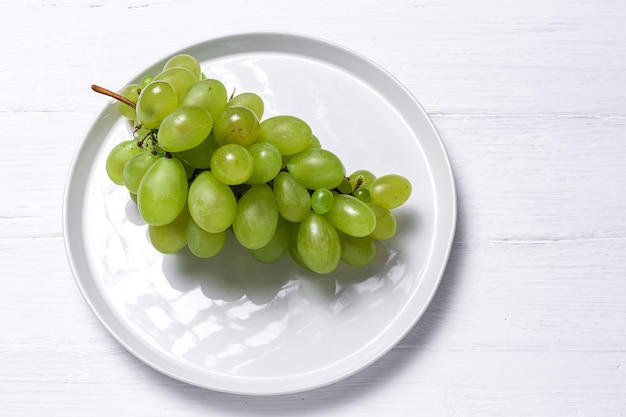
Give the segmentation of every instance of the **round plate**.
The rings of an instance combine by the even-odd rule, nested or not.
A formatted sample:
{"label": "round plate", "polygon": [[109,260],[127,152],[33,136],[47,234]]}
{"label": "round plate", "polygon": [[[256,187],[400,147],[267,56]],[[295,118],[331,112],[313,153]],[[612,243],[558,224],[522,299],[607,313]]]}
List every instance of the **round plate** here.
{"label": "round plate", "polygon": [[[147,229],[125,189],[112,183],[105,174],[105,159],[112,146],[131,137],[130,125],[120,117],[113,103],[109,103],[95,119],[77,151],[68,177],[64,205],[64,231],[68,258],[80,290],[100,321],[127,350],[158,371],[190,384],[225,392],[260,395],[292,393],[330,384],[361,370],[388,351],[414,326],[430,302],[442,276],[453,240],[456,218],[456,200],[451,169],[439,135],[422,107],[396,79],[362,56],[326,41],[292,34],[254,33],[217,38],[179,51],[197,57],[207,77],[220,79],[230,92],[256,91],[266,103],[265,118],[288,113],[308,122],[323,146],[342,158],[348,173],[365,168],[379,176],[395,172],[410,179],[414,192],[406,204],[395,210],[399,232],[389,241],[377,242],[378,255],[373,265],[362,269],[341,265],[333,274],[323,276],[302,271],[287,255],[274,265],[259,264],[229,236],[225,250],[213,259],[197,259],[186,250],[173,255],[159,255],[147,240]],[[167,57],[128,81],[137,82],[145,75],[158,73]]]}

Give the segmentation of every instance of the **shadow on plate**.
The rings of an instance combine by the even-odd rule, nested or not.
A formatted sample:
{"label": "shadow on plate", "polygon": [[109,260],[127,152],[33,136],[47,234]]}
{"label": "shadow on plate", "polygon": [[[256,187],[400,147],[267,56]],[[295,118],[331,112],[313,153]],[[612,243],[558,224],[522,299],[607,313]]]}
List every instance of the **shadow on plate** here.
{"label": "shadow on plate", "polygon": [[[457,220],[457,229],[448,264],[439,289],[424,315],[412,330],[399,343],[397,348],[392,350],[368,367],[347,378],[330,385],[304,392],[272,396],[254,396],[230,394],[213,391],[189,385],[159,374],[157,378],[162,378],[163,386],[170,392],[174,391],[187,401],[199,404],[221,413],[244,412],[258,416],[270,415],[275,416],[290,416],[296,413],[329,410],[350,403],[358,403],[401,373],[412,363],[428,359],[420,354],[424,347],[430,346],[445,323],[450,306],[458,295],[458,288],[465,260],[466,250],[464,239],[464,225]],[[414,227],[418,220],[409,216],[397,221],[408,227]]]}
{"label": "shadow on plate", "polygon": [[401,253],[394,242],[405,234],[415,233],[420,219],[409,213],[397,212],[398,231],[397,236],[388,241],[377,241],[377,254],[373,263],[365,267],[353,267],[342,262],[333,273],[324,275],[305,270],[298,266],[287,253],[278,261],[270,264],[260,262],[253,258],[249,252],[238,243],[232,233],[228,233],[224,249],[216,256],[206,259],[198,258],[186,248],[175,254],[163,256],[162,270],[171,287],[184,293],[199,287],[205,296],[214,300],[235,301],[245,296],[254,303],[260,305],[270,302],[284,289],[297,285],[301,296],[311,301],[328,302],[332,300],[348,287],[361,283],[372,277],[385,277],[390,268],[403,262]]}

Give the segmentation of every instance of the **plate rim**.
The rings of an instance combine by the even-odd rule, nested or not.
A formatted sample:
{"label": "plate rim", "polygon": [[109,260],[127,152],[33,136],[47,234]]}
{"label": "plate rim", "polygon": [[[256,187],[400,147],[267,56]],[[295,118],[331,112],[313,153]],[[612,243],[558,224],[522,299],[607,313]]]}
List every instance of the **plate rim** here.
{"label": "plate rim", "polygon": [[[71,202],[77,198],[70,193],[75,185],[80,157],[90,145],[99,147],[88,140],[105,114],[111,110],[111,104],[104,105],[92,119],[73,155],[67,176],[64,191],[62,216],[65,253],[75,281],[83,297],[100,322],[114,338],[119,343],[130,353],[142,362],[157,371],[174,379],[196,386],[220,392],[244,395],[280,395],[307,391],[335,383],[357,373],[376,362],[396,346],[420,320],[431,303],[443,278],[453,246],[457,224],[457,194],[453,171],[445,144],[439,132],[428,114],[410,90],[388,71],[378,64],[360,53],[337,43],[318,37],[299,33],[278,31],[253,31],[235,33],[207,39],[177,50],[148,65],[128,81],[137,79],[148,70],[162,64],[171,56],[216,44],[237,40],[265,37],[312,43],[323,48],[331,48],[337,53],[343,54],[366,64],[393,84],[420,111],[420,115],[427,123],[434,136],[441,160],[437,166],[446,184],[445,196],[441,196],[437,187],[433,187],[436,203],[435,216],[440,224],[440,199],[445,198],[448,225],[445,236],[435,232],[430,246],[441,240],[443,249],[440,254],[436,269],[430,272],[435,275],[426,300],[413,317],[408,320],[408,325],[381,349],[363,361],[359,366],[337,373],[332,377],[316,383],[302,384],[286,389],[269,389],[243,390],[230,386],[205,383],[181,375],[158,363],[159,352],[149,352],[151,347],[146,347],[147,351],[143,352],[128,343],[127,337],[135,337],[132,333],[128,336],[126,326],[117,326],[115,330],[103,314],[117,314],[113,311],[101,311],[102,307],[88,290],[84,278],[79,277],[80,266],[85,265],[90,272],[83,248],[70,241],[71,216],[75,215]],[[398,311],[398,318],[410,303],[407,301]],[[433,263],[430,256],[427,263]],[[261,53],[267,49],[258,49]]]}

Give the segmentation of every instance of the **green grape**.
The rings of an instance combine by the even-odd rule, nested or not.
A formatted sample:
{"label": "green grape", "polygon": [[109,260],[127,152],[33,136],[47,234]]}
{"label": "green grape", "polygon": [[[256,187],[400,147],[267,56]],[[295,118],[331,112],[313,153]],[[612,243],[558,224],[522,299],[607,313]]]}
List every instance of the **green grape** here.
{"label": "green grape", "polygon": [[158,128],[162,120],[177,107],[178,102],[178,98],[172,85],[164,81],[153,81],[144,88],[139,96],[136,109],[137,113],[137,117],[142,126],[148,129],[154,129]]}
{"label": "green grape", "polygon": [[260,248],[251,250],[250,251],[253,257],[260,262],[269,263],[275,262],[282,257],[287,250],[290,244],[290,227],[288,222],[281,216],[279,215],[276,230],[271,240],[264,246]]}
{"label": "green grape", "polygon": [[180,103],[181,106],[193,106],[203,108],[209,112],[215,121],[226,107],[228,98],[226,88],[220,81],[213,79],[204,79],[195,83],[190,87],[186,91],[181,98]]}
{"label": "green grape", "polygon": [[353,191],[360,187],[368,188],[377,177],[371,172],[367,170],[358,170],[354,172],[349,176],[349,181]]}
{"label": "green grape", "polygon": [[400,206],[406,202],[410,196],[412,187],[408,179],[402,176],[394,174],[390,174],[378,178],[372,182],[369,188],[370,194],[370,201],[375,204],[388,209],[392,209]]}
{"label": "green grape", "polygon": [[311,142],[309,146],[309,148],[321,148],[321,144],[318,138],[314,135],[312,135]]}
{"label": "green grape", "polygon": [[245,147],[249,146],[257,140],[259,133],[259,120],[253,111],[245,107],[236,106],[232,106],[226,108],[215,121],[214,126],[213,133],[218,143],[223,145],[231,143],[240,145]]}
{"label": "green grape", "polygon": [[106,160],[105,166],[107,174],[111,180],[113,182],[118,185],[124,185],[123,171],[126,164],[130,159],[144,150],[138,146],[136,140],[128,140],[117,144],[109,153]]}
{"label": "green grape", "polygon": [[188,184],[185,169],[182,162],[175,158],[171,158],[161,157],[148,168],[141,181],[137,193],[137,203],[141,217],[149,224],[158,226],[165,225],[174,221],[184,207],[187,199]]}
{"label": "green grape", "polygon": [[334,197],[332,192],[326,188],[322,188],[315,190],[311,197],[311,206],[313,210],[319,214],[324,214],[329,211],[333,204]]}
{"label": "green grape", "polygon": [[337,266],[341,257],[341,245],[338,233],[335,228],[324,216],[311,211],[303,221],[299,224],[296,242],[298,253],[305,265],[313,271],[322,274],[326,274],[332,272]]}
{"label": "green grape", "polygon": [[377,240],[387,240],[393,237],[396,233],[397,225],[395,217],[391,211],[387,209],[374,204],[369,204],[370,210],[371,208],[376,217],[376,226],[374,230],[370,235],[373,238]]}
{"label": "green grape", "polygon": [[313,190],[321,188],[325,188],[332,189],[340,185],[345,178],[345,170],[344,166],[337,156],[331,152],[327,150],[316,148],[311,148],[303,151],[294,156],[287,165],[288,171],[292,174],[295,179],[307,188]]}
{"label": "green grape", "polygon": [[287,222],[288,226],[289,238],[289,245],[287,250],[292,260],[302,269],[307,271],[311,271],[309,267],[305,264],[297,249],[297,237],[300,223]]}
{"label": "green grape", "polygon": [[236,185],[241,184],[248,180],[252,174],[254,168],[254,164],[252,156],[248,150],[242,146],[237,144],[228,144],[219,147],[213,153],[211,157],[210,164],[211,171],[217,180],[229,185]]}
{"label": "green grape", "polygon": [[186,162],[179,158],[176,159],[178,159],[182,162],[185,170],[187,180],[190,181],[195,174],[197,169],[187,164]]}
{"label": "green grape", "polygon": [[[282,168],[286,168],[291,159],[298,154],[293,154],[295,155],[282,155],[282,164],[281,162]],[[260,142],[258,143],[262,143],[264,142]]]}
{"label": "green grape", "polygon": [[358,187],[352,194],[353,196],[362,201],[365,203],[368,203],[370,199],[370,194],[368,189],[364,187]]}
{"label": "green grape", "polygon": [[308,190],[294,179],[292,175],[286,172],[280,172],[273,181],[273,188],[279,212],[286,220],[297,223],[301,221],[307,216],[311,209],[311,199]]}
{"label": "green grape", "polygon": [[376,226],[376,216],[369,206],[356,198],[352,196],[343,194],[336,194],[334,198],[333,204],[331,208],[325,215],[328,220],[339,230],[351,236],[361,237],[370,235],[374,230]]}
{"label": "green grape", "polygon": [[202,72],[201,67],[199,63],[196,58],[190,55],[186,54],[179,54],[170,58],[164,65],[163,70],[180,67],[185,68],[195,75],[196,79],[200,79]]}
{"label": "green grape", "polygon": [[[138,84],[129,84],[122,88],[119,93],[122,96],[126,98],[136,104],[138,98],[141,91],[141,86]],[[127,119],[132,120],[136,119],[136,110],[132,107],[120,101],[116,101],[116,105],[121,115]]]}
{"label": "green grape", "polygon": [[197,146],[191,149],[176,153],[175,156],[177,157],[190,166],[197,169],[208,169],[210,166],[210,159],[214,151],[220,146],[210,133],[209,136]]}
{"label": "green grape", "polygon": [[160,226],[150,225],[148,227],[148,233],[150,241],[154,248],[161,253],[168,254],[175,253],[184,248],[187,243],[187,225],[189,218],[188,209],[184,208],[174,221],[168,224]]}
{"label": "green grape", "polygon": [[[312,135],[311,142],[309,146],[309,148],[321,148],[321,145],[319,141],[315,135]],[[282,158],[282,165],[283,167],[287,167],[287,165],[296,154],[293,154],[289,155],[283,155]]]}
{"label": "green grape", "polygon": [[157,159],[161,158],[157,155],[153,154],[151,150],[144,150],[133,156],[125,165],[123,171],[123,183],[130,192],[136,194],[138,191],[141,180],[147,171]]}
{"label": "green grape", "polygon": [[141,88],[143,88],[147,86],[148,84],[154,80],[154,76],[150,75],[149,75],[142,77],[140,84]]}
{"label": "green grape", "polygon": [[223,82],[205,77],[198,59],[185,53],[170,57],[156,76],[146,75],[138,82],[124,86],[119,94],[136,104],[135,109],[122,103],[116,104],[121,115],[134,123],[134,138],[114,146],[106,160],[107,175],[114,183],[125,186],[146,223],[150,242],[160,253],[174,253],[187,246],[194,255],[205,259],[221,252],[225,244],[227,231],[231,227],[236,238],[258,262],[276,262],[288,251],[293,260],[302,268],[321,274],[333,272],[340,261],[358,267],[370,265],[376,257],[376,240],[391,239],[397,232],[396,218],[390,210],[403,204],[411,197],[411,185],[407,178],[395,174],[378,177],[368,170],[356,170],[347,179],[344,165],[334,153],[324,149],[306,122],[294,116],[280,115],[262,121],[266,105],[258,94],[246,92],[230,98]]}
{"label": "green grape", "polygon": [[203,229],[194,222],[192,218],[188,220],[186,233],[188,246],[191,252],[196,256],[202,258],[209,258],[219,254],[225,245],[226,237],[226,230],[216,233],[210,233]]}
{"label": "green grape", "polygon": [[134,128],[133,135],[142,144],[140,145],[146,149],[152,144],[146,142],[146,140],[152,131],[144,127],[139,120],[135,119],[133,124]]}
{"label": "green grape", "polygon": [[179,152],[191,149],[199,145],[209,134],[213,125],[213,121],[209,112],[199,107],[179,107],[169,114],[161,123],[158,133],[158,143],[165,151],[172,152]]}
{"label": "green grape", "polygon": [[[288,155],[283,155],[282,158],[282,163],[283,167],[287,167],[288,164],[298,153],[294,154]],[[313,135],[312,136],[311,142],[309,148],[321,148],[321,145],[318,139]]]}
{"label": "green grape", "polygon": [[258,185],[253,185],[239,200],[237,204],[236,214],[232,225],[234,234],[242,246],[252,250],[262,248],[270,242],[277,228],[278,216],[278,210],[273,191],[267,184],[262,184]]}
{"label": "green grape", "polygon": [[249,92],[245,92],[234,97],[228,101],[228,106],[239,106],[248,108],[253,111],[259,120],[261,120],[264,113],[264,103],[260,96],[254,93]]}
{"label": "green grape", "polygon": [[277,148],[268,143],[255,143],[247,148],[253,159],[253,171],[250,178],[245,182],[249,184],[260,184],[269,182],[277,176],[282,166],[282,158]]}
{"label": "green grape", "polygon": [[207,232],[214,233],[218,233],[223,231],[230,227],[234,219],[237,205],[235,197],[229,186],[217,180],[211,172],[207,171],[203,171],[197,176],[189,187],[188,200],[188,205],[191,216],[195,223]]}
{"label": "green grape", "polygon": [[341,250],[341,260],[347,264],[352,266],[359,267],[367,266],[373,262],[376,256],[376,247],[375,242],[370,236],[358,237],[350,236],[340,232]]}
{"label": "green grape", "polygon": [[179,67],[172,68],[166,69],[154,77],[154,81],[165,81],[171,84],[175,91],[179,100],[180,100],[183,95],[198,79],[192,72],[185,68]]}
{"label": "green grape", "polygon": [[351,194],[352,192],[352,188],[348,179],[344,178],[339,185],[335,188],[339,193],[344,194]]}
{"label": "green grape", "polygon": [[302,151],[308,148],[312,139],[312,131],[308,124],[302,120],[293,116],[283,115],[269,118],[261,122],[258,137],[258,142],[268,142],[274,145],[280,151],[281,155],[291,155]]}

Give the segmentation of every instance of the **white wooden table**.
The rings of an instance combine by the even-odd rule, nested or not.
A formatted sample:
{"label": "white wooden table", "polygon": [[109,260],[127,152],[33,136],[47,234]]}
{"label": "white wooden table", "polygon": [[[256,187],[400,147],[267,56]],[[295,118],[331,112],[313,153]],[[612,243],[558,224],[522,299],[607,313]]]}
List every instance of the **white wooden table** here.
{"label": "white wooden table", "polygon": [[[214,2],[135,0],[0,1],[0,53],[1,59],[0,118],[2,153],[0,176],[0,414],[8,416],[383,416],[624,416],[626,408],[626,1],[589,2],[577,0],[515,1],[338,1],[292,2],[275,0]],[[379,63],[406,85],[430,114],[447,147],[456,179],[458,195],[458,228],[449,263],[438,292],[422,320],[397,347],[367,369],[334,385],[303,393],[274,397],[250,397],[218,393],[180,383],[145,366],[115,341],[94,316],[76,286],[65,255],[61,217],[65,181],[74,151],[104,101],[88,90],[92,82],[118,87],[143,67],[183,47],[217,36],[256,30],[277,30],[313,35],[347,46]]]}

